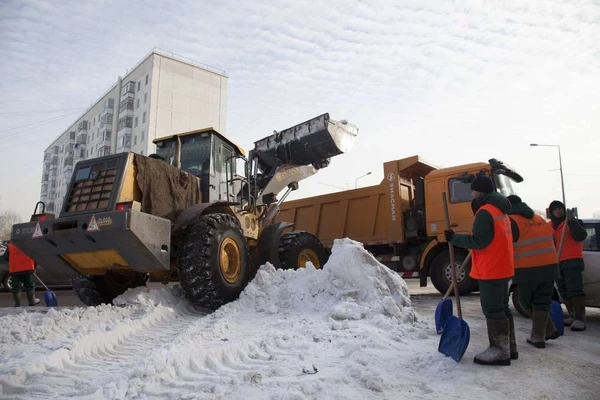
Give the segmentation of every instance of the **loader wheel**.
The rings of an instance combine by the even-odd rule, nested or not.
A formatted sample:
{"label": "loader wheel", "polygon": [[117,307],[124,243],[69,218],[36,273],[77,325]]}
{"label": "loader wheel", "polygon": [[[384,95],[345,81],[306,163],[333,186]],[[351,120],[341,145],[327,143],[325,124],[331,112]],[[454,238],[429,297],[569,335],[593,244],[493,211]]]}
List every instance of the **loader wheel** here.
{"label": "loader wheel", "polygon": [[291,269],[304,268],[309,260],[317,269],[322,269],[328,258],[326,251],[319,239],[315,236],[307,232],[301,231],[294,231],[296,232],[286,233],[280,238],[278,251],[280,264],[278,268],[285,269]]}
{"label": "loader wheel", "polygon": [[[441,294],[445,294],[447,290],[452,284],[452,274],[449,250],[445,249],[435,256],[431,264],[430,273],[430,277],[433,285]],[[470,261],[465,270],[458,277],[458,286],[460,295],[466,295],[476,290],[478,285],[478,281],[470,277],[469,274],[471,266],[471,262]],[[458,269],[466,257],[467,253],[459,250],[455,250],[455,261],[457,269]],[[452,291],[451,296],[454,295]]]}
{"label": "loader wheel", "polygon": [[75,293],[80,301],[89,306],[96,306],[103,303],[107,304],[111,304],[114,299],[123,293],[128,289],[145,285],[145,281],[141,275],[132,271],[130,272],[118,272],[109,271],[104,276],[76,275],[71,276],[71,282]]}
{"label": "loader wheel", "polygon": [[238,298],[251,277],[249,258],[246,241],[236,218],[227,214],[208,214],[200,217],[196,223],[186,228],[179,247],[177,263],[181,286],[187,298],[194,304],[207,309],[214,310],[225,304]]}

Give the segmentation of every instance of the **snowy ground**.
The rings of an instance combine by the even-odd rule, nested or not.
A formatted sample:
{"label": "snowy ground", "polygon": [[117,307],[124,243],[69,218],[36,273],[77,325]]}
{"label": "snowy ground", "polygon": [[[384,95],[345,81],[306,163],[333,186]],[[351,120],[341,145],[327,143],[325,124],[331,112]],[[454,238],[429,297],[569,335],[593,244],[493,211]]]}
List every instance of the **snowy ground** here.
{"label": "snowy ground", "polygon": [[45,312],[11,311],[0,318],[0,399],[68,398],[97,399],[153,398],[160,399],[432,399],[445,398],[468,399],[598,399],[594,383],[600,381],[600,342],[584,347],[578,345],[577,335],[588,338],[591,330],[578,334],[569,332],[542,351],[523,344],[527,333],[528,320],[519,321],[518,335],[520,358],[509,367],[483,367],[472,363],[473,356],[483,349],[487,342],[483,318],[473,295],[465,299],[465,318],[471,329],[471,342],[464,357],[459,364],[437,352],[440,336],[435,333],[433,310],[437,302],[424,304],[424,299],[410,298],[406,283],[393,272],[379,264],[354,241],[337,241],[330,260],[323,270],[276,271],[268,265],[263,267],[239,299],[208,315],[194,309],[181,295],[177,286],[153,290],[141,289],[131,290],[119,298],[120,306],[83,307],[50,309]]}

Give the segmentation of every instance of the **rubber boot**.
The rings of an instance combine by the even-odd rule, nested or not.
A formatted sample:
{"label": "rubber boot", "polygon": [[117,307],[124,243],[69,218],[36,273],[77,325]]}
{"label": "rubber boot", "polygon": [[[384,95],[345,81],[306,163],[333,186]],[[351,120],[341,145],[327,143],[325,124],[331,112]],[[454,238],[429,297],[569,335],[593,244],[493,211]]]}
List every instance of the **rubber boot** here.
{"label": "rubber boot", "polygon": [[38,300],[35,296],[35,292],[33,291],[28,291],[26,292],[29,306],[34,306],[41,302],[39,298]]}
{"label": "rubber boot", "polygon": [[497,320],[487,319],[486,318],[489,343],[489,348],[475,356],[474,361],[475,363],[483,365],[511,365],[509,337],[510,325],[509,318]]}
{"label": "rubber boot", "polygon": [[571,326],[571,331],[582,331],[586,330],[585,315],[585,296],[580,296],[578,297],[572,298],[573,305],[574,319],[573,323]]}
{"label": "rubber boot", "polygon": [[14,307],[20,307],[21,305],[21,296],[20,292],[15,293],[13,292],[12,294],[14,302]]}
{"label": "rubber boot", "polygon": [[518,359],[519,354],[517,350],[517,345],[515,335],[515,331],[514,322],[512,314],[508,317],[510,326],[509,336],[509,340],[510,360],[514,360]]}
{"label": "rubber boot", "polygon": [[546,334],[545,339],[548,340],[552,340],[556,339],[560,337],[560,334],[556,326],[551,318],[548,318],[548,321],[546,325]]}
{"label": "rubber boot", "polygon": [[549,311],[545,311],[533,309],[534,310],[528,310],[532,318],[532,327],[531,334],[530,338],[525,339],[528,343],[538,348],[545,348],[546,327],[550,312]]}
{"label": "rubber boot", "polygon": [[568,317],[564,319],[564,325],[566,326],[571,326],[574,320],[573,302],[572,299],[564,299],[564,303],[567,309]]}

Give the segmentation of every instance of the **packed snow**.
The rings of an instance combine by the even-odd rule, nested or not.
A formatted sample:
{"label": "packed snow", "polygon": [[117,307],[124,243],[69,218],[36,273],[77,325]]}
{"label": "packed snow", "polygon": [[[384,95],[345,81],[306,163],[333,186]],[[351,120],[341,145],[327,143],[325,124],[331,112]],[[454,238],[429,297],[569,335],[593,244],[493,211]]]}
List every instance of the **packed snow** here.
{"label": "packed snow", "polygon": [[[330,259],[321,271],[311,265],[299,270],[277,270],[270,264],[263,265],[238,299],[211,313],[200,312],[185,299],[178,285],[151,290],[145,287],[130,290],[116,299],[114,306],[85,307],[49,309],[44,313],[26,311],[4,315],[0,324],[0,398],[20,399],[51,398],[114,399],[145,398],[168,399],[353,399],[439,398],[453,392],[453,398],[505,398],[491,389],[495,385],[489,368],[483,371],[467,359],[458,364],[437,351],[438,340],[432,316],[423,319],[413,308],[406,283],[396,274],[381,264],[357,242],[345,238],[335,242]],[[465,376],[466,369],[475,373]]]}

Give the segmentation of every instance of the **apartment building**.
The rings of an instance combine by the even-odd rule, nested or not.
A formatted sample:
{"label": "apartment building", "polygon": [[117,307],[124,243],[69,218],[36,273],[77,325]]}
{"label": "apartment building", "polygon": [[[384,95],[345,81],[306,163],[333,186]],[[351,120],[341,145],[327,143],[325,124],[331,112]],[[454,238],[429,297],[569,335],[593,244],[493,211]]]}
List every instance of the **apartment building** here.
{"label": "apartment building", "polygon": [[114,84],[88,109],[84,112],[44,150],[41,192],[41,200],[45,202],[48,211],[59,214],[62,208],[63,198],[68,188],[74,165],[80,160],[129,151],[144,155],[152,154],[155,150],[153,139],[173,133],[208,127],[212,127],[226,135],[227,93],[227,77],[224,71],[155,48]]}

